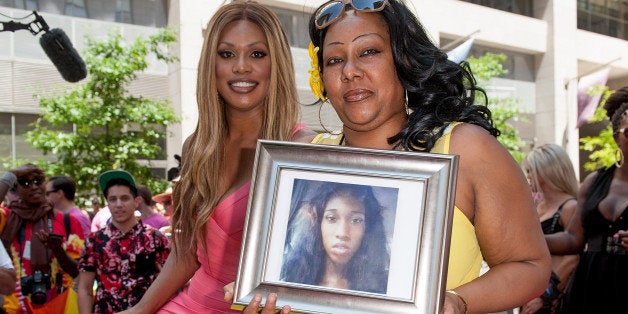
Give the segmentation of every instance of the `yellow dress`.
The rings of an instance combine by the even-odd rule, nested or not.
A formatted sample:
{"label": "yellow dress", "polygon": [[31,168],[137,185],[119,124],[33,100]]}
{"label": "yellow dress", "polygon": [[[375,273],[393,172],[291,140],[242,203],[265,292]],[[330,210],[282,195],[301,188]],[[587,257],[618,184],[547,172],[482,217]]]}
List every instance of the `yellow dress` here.
{"label": "yellow dress", "polygon": [[[446,289],[453,289],[471,281],[479,276],[482,262],[483,259],[475,233],[475,229],[473,225],[458,207],[454,205],[454,213],[447,276]],[[448,154],[450,142],[451,132],[458,122],[450,125],[442,136],[436,143],[431,152],[435,153]],[[322,133],[315,137],[312,143],[332,145],[340,145],[343,135],[334,135],[326,133]]]}

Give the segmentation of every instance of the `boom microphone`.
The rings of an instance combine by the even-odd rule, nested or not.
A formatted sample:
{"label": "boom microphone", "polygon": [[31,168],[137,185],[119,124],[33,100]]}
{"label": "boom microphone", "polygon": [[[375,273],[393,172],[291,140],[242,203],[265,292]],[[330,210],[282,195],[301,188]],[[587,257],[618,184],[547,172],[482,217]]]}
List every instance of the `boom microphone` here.
{"label": "boom microphone", "polygon": [[40,37],[40,44],[46,54],[55,66],[64,79],[69,82],[76,82],[86,77],[87,73],[86,65],[78,53],[74,48],[70,40],[63,30],[56,28],[48,30]]}

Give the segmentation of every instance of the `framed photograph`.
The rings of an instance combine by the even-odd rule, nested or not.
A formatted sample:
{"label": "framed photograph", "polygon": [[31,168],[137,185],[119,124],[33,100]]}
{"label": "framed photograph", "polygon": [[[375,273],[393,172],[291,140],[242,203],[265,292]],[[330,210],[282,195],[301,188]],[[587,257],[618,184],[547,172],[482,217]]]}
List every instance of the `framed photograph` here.
{"label": "framed photograph", "polygon": [[243,309],[257,293],[265,297],[272,292],[278,293],[277,306],[290,305],[295,313],[438,313],[443,303],[459,156],[451,155],[384,150],[260,140],[257,149],[232,308]]}

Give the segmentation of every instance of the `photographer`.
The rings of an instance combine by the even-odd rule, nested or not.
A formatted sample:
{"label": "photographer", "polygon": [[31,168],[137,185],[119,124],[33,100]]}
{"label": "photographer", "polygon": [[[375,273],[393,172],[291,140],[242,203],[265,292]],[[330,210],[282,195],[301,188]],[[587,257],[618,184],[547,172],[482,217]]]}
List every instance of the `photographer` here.
{"label": "photographer", "polygon": [[84,237],[80,224],[74,217],[68,215],[65,221],[63,213],[56,213],[45,197],[45,172],[32,164],[26,164],[4,174],[0,179],[0,197],[4,198],[9,189],[13,189],[18,198],[9,203],[6,212],[6,225],[0,231],[0,239],[10,253],[17,276],[17,289],[12,295],[6,297],[4,308],[8,313],[32,313],[36,310],[40,312],[57,313],[64,310],[66,303],[57,297],[67,298],[70,289],[73,285],[73,279],[78,273],[76,258],[78,258],[83,245]]}

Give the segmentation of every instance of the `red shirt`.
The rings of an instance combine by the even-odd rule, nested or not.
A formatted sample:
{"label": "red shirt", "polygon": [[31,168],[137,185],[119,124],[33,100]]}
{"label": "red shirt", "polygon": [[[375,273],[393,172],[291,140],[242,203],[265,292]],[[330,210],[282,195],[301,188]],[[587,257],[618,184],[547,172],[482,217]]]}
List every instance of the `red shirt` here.
{"label": "red shirt", "polygon": [[[19,309],[13,309],[20,313],[30,313],[30,308],[38,308],[39,306],[31,303],[28,295],[23,296],[20,282],[22,277],[27,276],[32,276],[30,254],[30,240],[34,236],[33,223],[27,222],[25,226],[24,240],[19,242],[19,234],[13,242],[9,250],[17,276],[17,287],[15,292],[12,296],[8,296],[7,299],[12,299],[12,302],[5,299],[5,307],[11,304],[15,305],[19,300]],[[70,235],[66,236],[66,230],[64,222],[64,216],[61,212],[56,212],[52,221],[53,233],[64,236],[64,240],[63,247],[70,258],[79,259],[84,241],[84,234],[81,226],[78,220],[70,215]],[[74,285],[72,277],[63,271],[56,258],[51,253],[51,271],[50,276],[51,288],[47,292],[47,303],[64,291]],[[5,220],[10,214],[12,210],[5,208]],[[61,278],[61,282],[58,282],[57,278]]]}
{"label": "red shirt", "polygon": [[97,289],[93,312],[102,313],[112,313],[121,311],[129,308],[138,302],[156,277],[158,273],[158,265],[163,266],[169,253],[168,240],[163,234],[148,225],[139,222],[130,230],[124,234],[111,223],[102,229],[92,233],[87,237],[82,255],[79,264],[79,271],[96,272]]}

